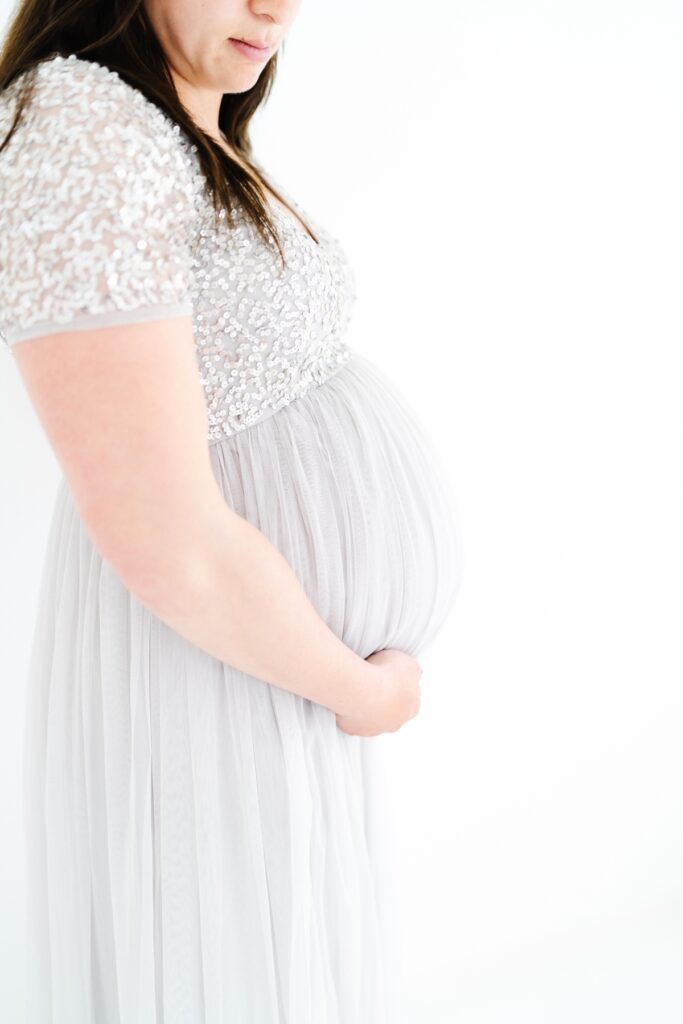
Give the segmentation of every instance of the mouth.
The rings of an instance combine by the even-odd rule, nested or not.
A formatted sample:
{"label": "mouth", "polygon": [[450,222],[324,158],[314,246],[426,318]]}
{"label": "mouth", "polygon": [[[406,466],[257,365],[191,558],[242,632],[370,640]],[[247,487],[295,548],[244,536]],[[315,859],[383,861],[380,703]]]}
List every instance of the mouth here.
{"label": "mouth", "polygon": [[230,41],[241,44],[250,48],[256,53],[264,54],[269,52],[272,48],[272,44],[268,44],[255,40],[246,39],[238,37],[231,37]]}

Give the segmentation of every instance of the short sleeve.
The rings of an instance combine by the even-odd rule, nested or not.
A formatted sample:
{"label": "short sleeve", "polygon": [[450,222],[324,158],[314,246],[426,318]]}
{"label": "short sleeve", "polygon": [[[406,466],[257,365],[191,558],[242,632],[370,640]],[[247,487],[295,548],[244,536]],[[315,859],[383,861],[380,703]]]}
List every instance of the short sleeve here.
{"label": "short sleeve", "polygon": [[[149,100],[108,68],[80,59],[57,57],[38,66],[33,93],[11,138],[0,154],[0,334],[6,345],[43,334],[142,321],[191,313],[191,246],[194,209],[191,176],[171,120]],[[0,138],[4,140],[13,117],[12,88],[0,95]]]}

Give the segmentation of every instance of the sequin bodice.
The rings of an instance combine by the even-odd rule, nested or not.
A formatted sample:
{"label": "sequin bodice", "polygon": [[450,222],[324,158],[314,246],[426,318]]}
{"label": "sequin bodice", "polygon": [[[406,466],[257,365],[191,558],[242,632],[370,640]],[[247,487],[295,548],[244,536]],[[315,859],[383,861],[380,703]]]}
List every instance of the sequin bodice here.
{"label": "sequin bodice", "polygon": [[343,337],[355,297],[353,278],[339,242],[303,211],[279,185],[279,190],[314,230],[320,244],[315,243],[303,226],[276,203],[271,204],[274,222],[280,232],[288,268],[282,273],[278,252],[265,246],[253,224],[240,212],[235,226],[221,231],[212,230],[212,214],[201,187],[197,193],[199,232],[193,251],[193,286],[194,332],[209,412],[210,438],[220,438],[262,418],[324,380],[347,361],[351,352]]}
{"label": "sequin bodice", "polygon": [[[275,246],[267,244],[239,207],[231,224],[222,216],[217,222],[193,141],[173,121],[111,69],[73,56],[54,56],[38,67],[33,97],[14,136],[0,154],[0,335],[6,347],[38,335],[189,314],[192,319],[197,359],[207,405],[210,442],[243,430],[321,383],[345,364],[351,353],[345,338],[356,295],[353,273],[339,241],[309,216],[278,183],[274,183],[289,205],[312,227],[319,245],[293,215],[274,201],[270,205],[286,258],[284,269]],[[0,142],[5,137],[12,120],[18,78],[0,96]]]}

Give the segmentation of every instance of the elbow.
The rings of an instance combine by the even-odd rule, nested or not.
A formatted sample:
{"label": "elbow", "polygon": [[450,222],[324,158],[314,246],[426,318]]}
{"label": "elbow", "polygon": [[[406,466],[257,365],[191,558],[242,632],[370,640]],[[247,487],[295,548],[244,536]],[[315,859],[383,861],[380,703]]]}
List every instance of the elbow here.
{"label": "elbow", "polygon": [[154,549],[136,553],[132,549],[111,551],[109,557],[104,556],[127,590],[150,610],[162,618],[175,620],[187,614],[189,609],[200,607],[204,604],[210,585],[210,561],[204,548],[196,548],[189,544],[170,552]]}
{"label": "elbow", "polygon": [[240,521],[227,507],[223,499],[214,500],[210,494],[205,501],[180,503],[161,503],[153,507],[146,503],[144,514],[139,514],[140,502],[130,503],[124,508],[119,503],[116,516],[110,516],[98,502],[98,511],[84,509],[82,515],[87,529],[101,556],[118,576],[125,587],[144,604],[162,617],[186,616],[190,605],[201,608],[207,600],[207,594],[215,590],[218,575],[231,571]]}
{"label": "elbow", "polygon": [[85,526],[94,547],[125,588],[144,605],[162,617],[175,616],[190,604],[201,601],[207,589],[211,559],[207,540],[193,531],[188,537],[174,531],[172,536],[162,528],[150,531],[148,522],[143,531],[127,530],[124,535],[112,529],[110,523],[105,525],[85,520]]}

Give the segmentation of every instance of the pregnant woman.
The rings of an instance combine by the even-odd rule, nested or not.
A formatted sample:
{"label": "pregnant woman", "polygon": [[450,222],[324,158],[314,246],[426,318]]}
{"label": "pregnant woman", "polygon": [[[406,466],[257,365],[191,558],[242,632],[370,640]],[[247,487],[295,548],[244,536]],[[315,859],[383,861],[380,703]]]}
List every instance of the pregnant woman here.
{"label": "pregnant woman", "polygon": [[380,369],[349,344],[355,282],[342,245],[266,174],[251,152],[248,122],[273,83],[277,52],[297,13],[297,0],[124,0],[120,3],[22,0],[8,32],[0,69],[0,329],[63,472],[52,511],[28,681],[24,771],[28,882],[27,1022],[40,1024],[394,1024],[400,1020],[389,793],[376,736],[398,729],[419,710],[419,657],[439,632],[456,600],[463,566],[455,506],[434,450],[407,404]]}

